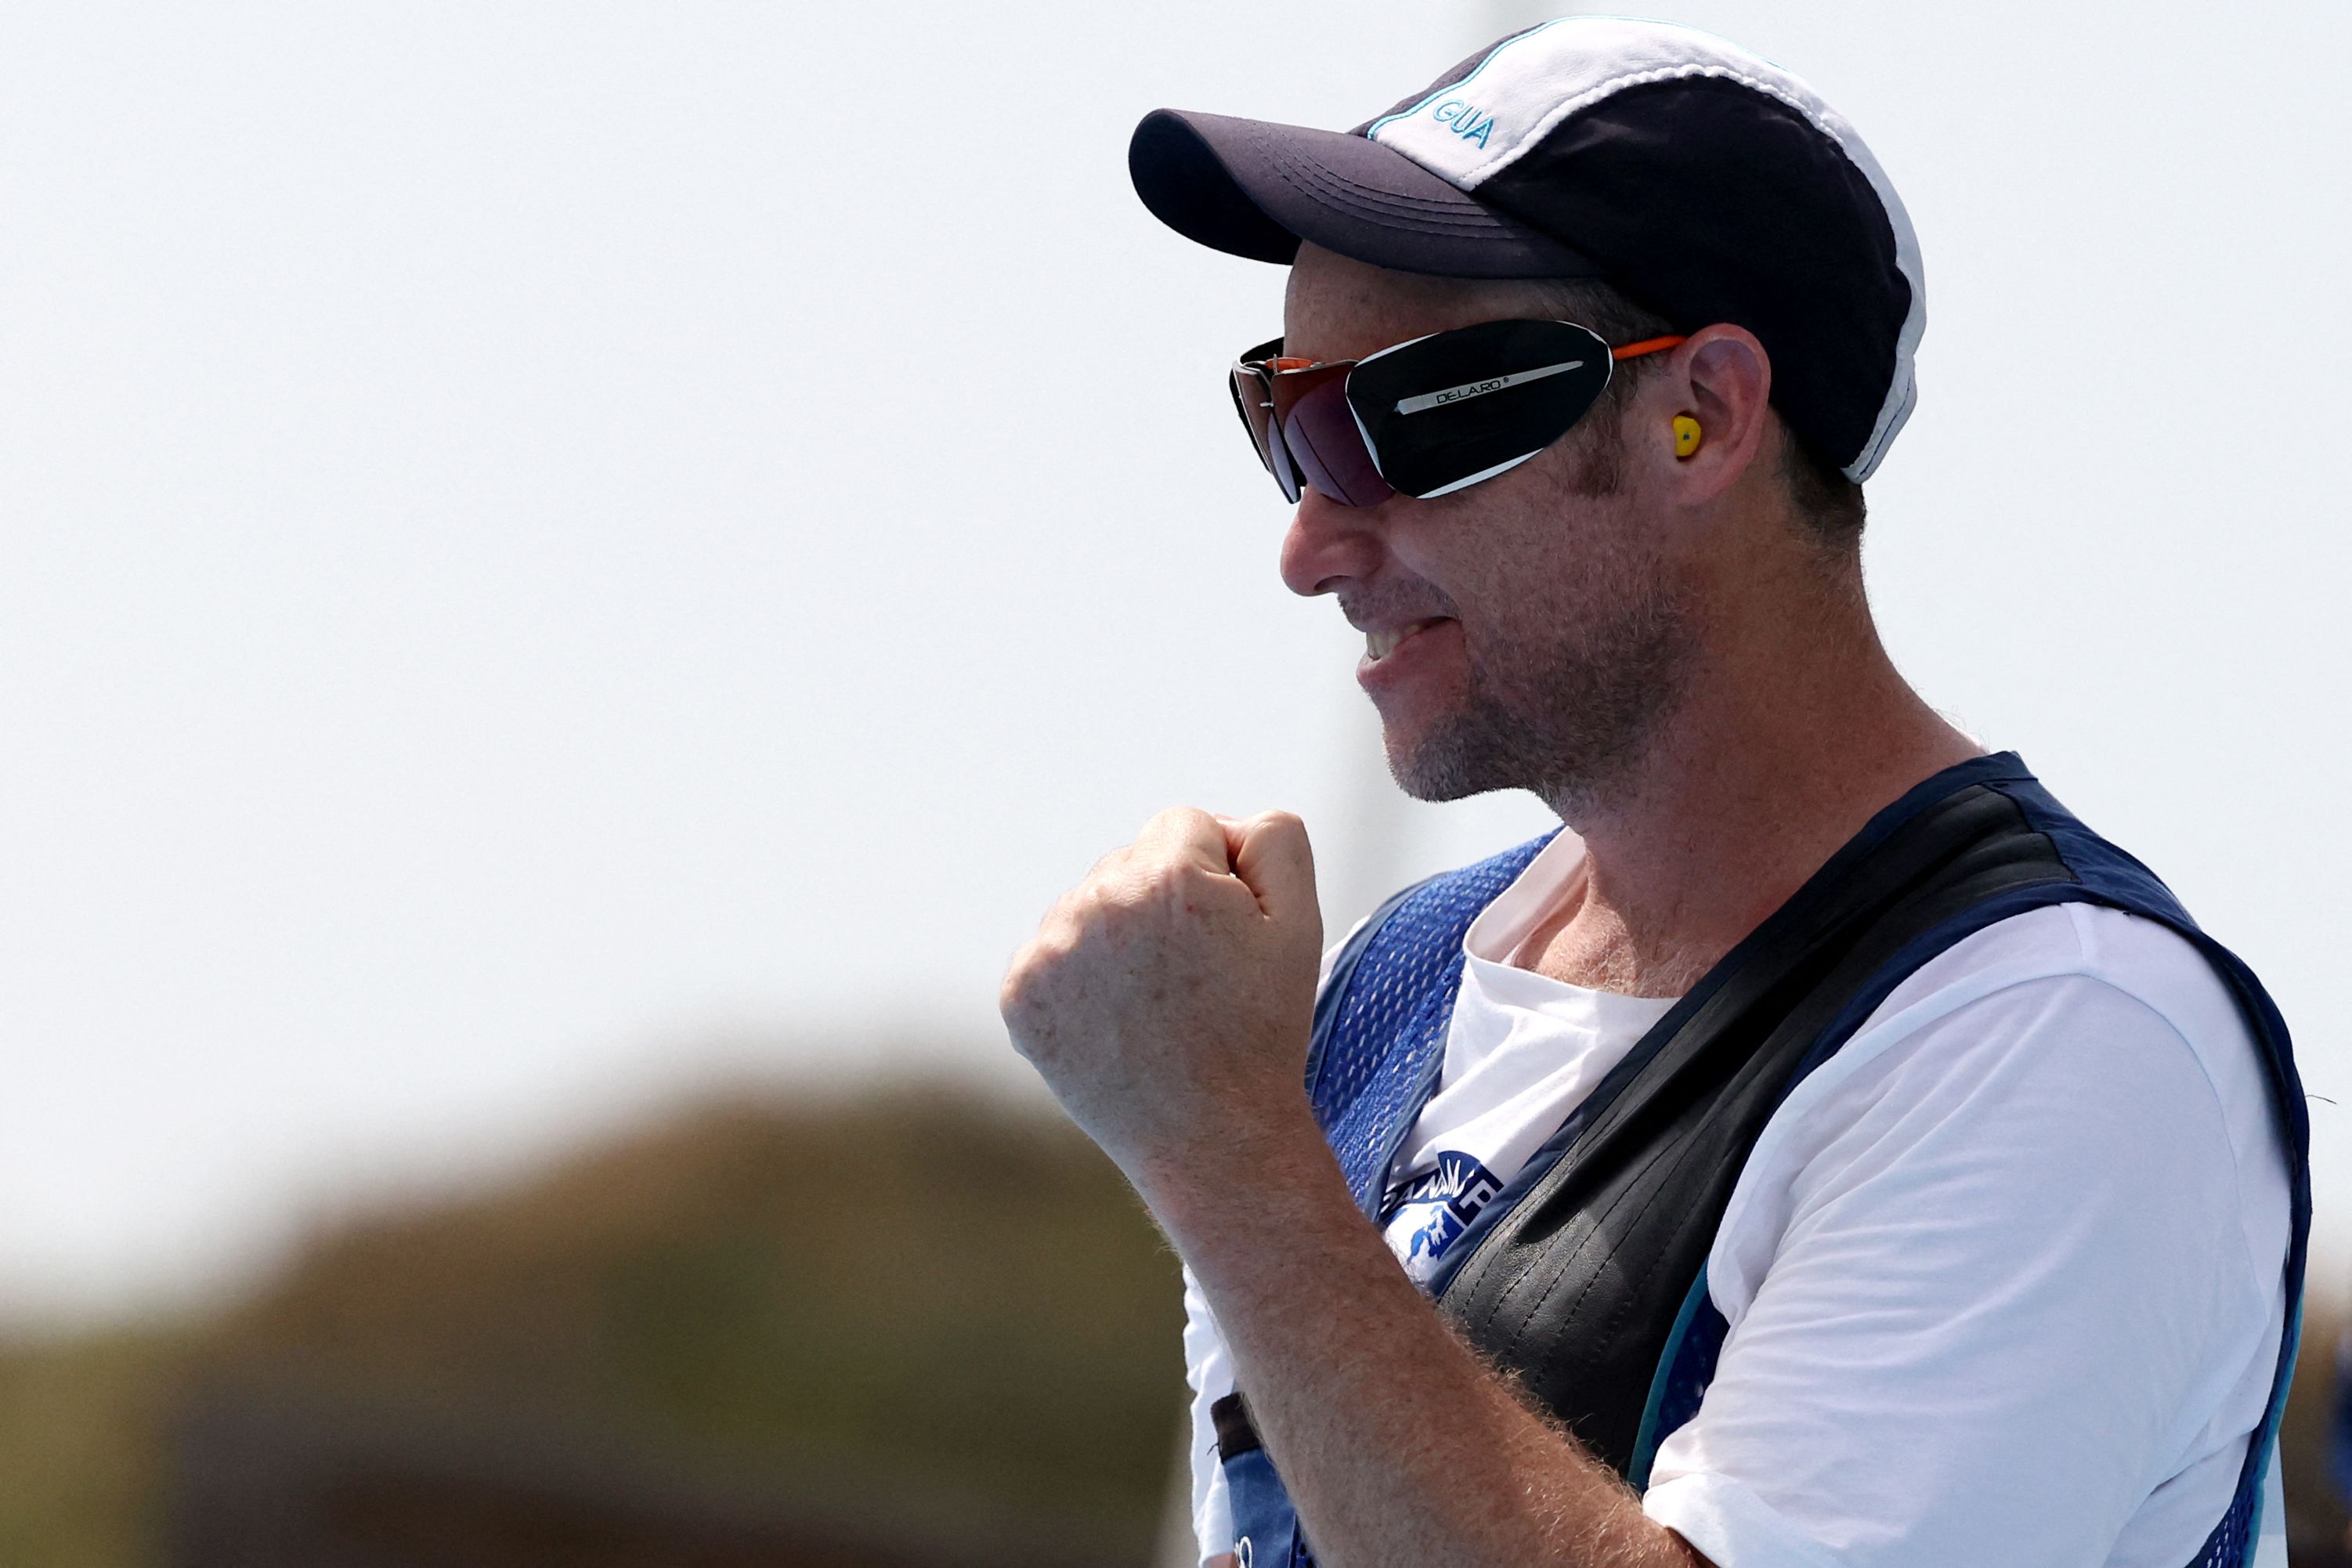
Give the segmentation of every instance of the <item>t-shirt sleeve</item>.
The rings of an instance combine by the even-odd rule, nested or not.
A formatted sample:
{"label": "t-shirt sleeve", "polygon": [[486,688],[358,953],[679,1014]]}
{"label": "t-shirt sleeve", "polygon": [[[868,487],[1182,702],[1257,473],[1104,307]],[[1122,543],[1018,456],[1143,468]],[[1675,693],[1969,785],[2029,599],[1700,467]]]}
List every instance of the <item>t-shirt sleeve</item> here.
{"label": "t-shirt sleeve", "polygon": [[[1746,1173],[1710,1260],[1710,1293],[1730,1323],[1717,1373],[1697,1415],[1660,1447],[1643,1508],[1722,1568],[2031,1568],[2188,1561],[2230,1494],[2246,1429],[2218,1411],[2277,1345],[2277,1257],[2251,1257],[2237,1149],[2205,1062],[2168,1018],[2134,995],[2094,976],[2063,973],[1991,990],[1875,1048],[1859,1037],[1846,1048],[1870,1058],[1830,1085],[1801,1084],[1749,1159],[1783,1167],[1749,1195]],[[2169,1526],[2159,1492],[2195,1477]]]}
{"label": "t-shirt sleeve", "polygon": [[1210,1406],[1234,1388],[1230,1357],[1205,1298],[1188,1267],[1183,1271],[1186,1320],[1183,1335],[1188,1383],[1192,1391],[1188,1450],[1193,1528],[1202,1563],[1231,1551],[1234,1537],[1229,1501],[1216,1448],[1216,1436]]}
{"label": "t-shirt sleeve", "polygon": [[[1188,1384],[1192,1390],[1188,1453],[1193,1527],[1202,1562],[1231,1552],[1234,1535],[1229,1501],[1218,1454],[1211,1405],[1234,1388],[1230,1356],[1206,1300],[1188,1267],[1183,1271],[1185,1321],[1183,1339]],[[1318,992],[1328,983],[1336,959],[1366,922],[1361,919],[1340,940],[1325,949],[1318,975]]]}

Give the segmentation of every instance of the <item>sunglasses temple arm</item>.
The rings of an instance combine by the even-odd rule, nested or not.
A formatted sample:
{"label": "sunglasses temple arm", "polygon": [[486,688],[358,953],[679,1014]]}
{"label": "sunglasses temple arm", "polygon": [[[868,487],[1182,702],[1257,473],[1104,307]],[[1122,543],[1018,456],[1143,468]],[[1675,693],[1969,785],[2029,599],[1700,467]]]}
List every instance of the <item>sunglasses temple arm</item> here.
{"label": "sunglasses temple arm", "polygon": [[1610,350],[1613,361],[1619,362],[1644,356],[1674,348],[1687,341],[1686,336],[1677,334],[1660,336],[1643,340],[1620,347],[1614,347]]}

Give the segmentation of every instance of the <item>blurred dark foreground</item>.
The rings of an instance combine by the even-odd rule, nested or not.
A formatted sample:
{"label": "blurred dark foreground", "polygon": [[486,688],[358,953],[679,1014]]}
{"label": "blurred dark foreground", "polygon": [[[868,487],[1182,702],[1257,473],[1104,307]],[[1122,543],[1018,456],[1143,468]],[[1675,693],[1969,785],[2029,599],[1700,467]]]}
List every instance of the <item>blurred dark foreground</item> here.
{"label": "blurred dark foreground", "polygon": [[[1177,1266],[1110,1165],[1058,1118],[940,1089],[827,1101],[742,1100],[684,1115],[492,1196],[377,1218],[320,1239],[247,1303],[221,1318],[0,1348],[0,1563],[57,1568],[1144,1568],[1160,1530],[1182,1392]],[[2315,1300],[2286,1435],[2290,1523],[2296,1568],[2352,1568],[2318,1453],[2336,1314]]]}
{"label": "blurred dark foreground", "polygon": [[463,1568],[555,1563],[592,1568],[1139,1566],[1150,1559],[1182,1396],[1178,1267],[1109,1163],[1058,1119],[940,1089],[820,1103],[736,1103],[693,1112],[491,1197],[374,1220],[318,1241],[249,1303],[214,1321],[0,1351],[0,1562],[55,1568]]}

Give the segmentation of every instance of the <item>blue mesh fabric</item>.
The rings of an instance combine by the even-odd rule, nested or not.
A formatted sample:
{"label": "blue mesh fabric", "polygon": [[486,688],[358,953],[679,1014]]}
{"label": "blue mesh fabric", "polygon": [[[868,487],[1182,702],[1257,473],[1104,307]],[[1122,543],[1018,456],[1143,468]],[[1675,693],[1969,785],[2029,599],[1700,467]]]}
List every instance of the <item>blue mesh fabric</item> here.
{"label": "blue mesh fabric", "polygon": [[2252,1557],[2254,1516],[2259,1500],[2262,1469],[2253,1466],[2242,1480],[2231,1505],[2188,1568],[2241,1568]]}
{"label": "blue mesh fabric", "polygon": [[[2237,1486],[2237,1497],[2230,1500],[2230,1508],[2189,1563],[2189,1568],[2242,1568],[2253,1559],[2255,1513],[2263,1503],[2263,1466],[2251,1461]],[[2255,1444],[2261,1444],[2265,1434],[2255,1432]]]}
{"label": "blue mesh fabric", "polygon": [[1372,935],[1351,972],[1334,982],[1346,986],[1310,1091],[1313,1106],[1360,1206],[1376,1213],[1381,1179],[1397,1141],[1408,1131],[1434,1083],[1463,968],[1463,938],[1475,916],[1516,879],[1551,836],[1546,836],[1472,866],[1433,879],[1406,895]]}
{"label": "blue mesh fabric", "polygon": [[[1433,1089],[1463,968],[1462,941],[1475,916],[1521,872],[1549,836],[1412,889],[1366,938],[1354,967],[1333,976],[1339,992],[1329,1031],[1321,1038],[1309,1088],[1312,1104],[1360,1205],[1376,1214],[1386,1166]],[[2297,1168],[2295,1237],[2288,1270],[2290,1300],[2299,1297],[2309,1207],[2307,1165],[2302,1163],[2308,1133],[2283,1023],[2250,973],[2196,928],[2151,874],[2085,828],[2032,782],[2013,755],[1982,758],[1977,768],[2023,805],[2036,828],[2052,836],[2092,897],[2168,924],[2196,942],[2241,993],[2278,1079]],[[1653,1445],[1694,1416],[1715,1373],[1727,1331],[1710,1302],[1705,1302],[1662,1358]],[[2272,1411],[2257,1436],[2231,1505],[2187,1568],[2245,1568],[2253,1555],[2265,1458],[2273,1440],[2294,1338],[2291,1327]],[[1931,954],[1909,954],[1892,983]]]}

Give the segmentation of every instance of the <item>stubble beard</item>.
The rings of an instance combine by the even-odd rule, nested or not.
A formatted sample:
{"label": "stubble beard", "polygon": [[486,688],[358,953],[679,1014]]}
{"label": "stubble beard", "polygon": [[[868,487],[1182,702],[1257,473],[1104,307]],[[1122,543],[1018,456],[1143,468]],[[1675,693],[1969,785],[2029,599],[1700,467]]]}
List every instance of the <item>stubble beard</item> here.
{"label": "stubble beard", "polygon": [[[1412,738],[1389,729],[1384,737],[1391,773],[1402,790],[1421,800],[1447,801],[1512,787],[1530,790],[1565,816],[1601,795],[1637,762],[1688,687],[1696,644],[1688,605],[1664,564],[1652,551],[1621,548],[1587,557],[1577,603],[1530,631],[1510,634],[1507,646],[1478,647],[1464,630],[1468,678],[1465,702]],[[1573,472],[1561,488],[1586,501],[1617,494],[1622,479],[1605,455]]]}
{"label": "stubble beard", "polygon": [[1385,739],[1390,770],[1400,787],[1419,800],[1447,801],[1512,787],[1528,789],[1559,810],[1596,797],[1636,762],[1685,688],[1689,658],[1685,618],[1672,595],[1661,593],[1627,605],[1605,626],[1584,625],[1548,647],[1503,649],[1485,658],[1470,647],[1468,691],[1464,704],[1411,739],[1391,731]]}

